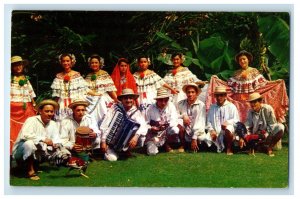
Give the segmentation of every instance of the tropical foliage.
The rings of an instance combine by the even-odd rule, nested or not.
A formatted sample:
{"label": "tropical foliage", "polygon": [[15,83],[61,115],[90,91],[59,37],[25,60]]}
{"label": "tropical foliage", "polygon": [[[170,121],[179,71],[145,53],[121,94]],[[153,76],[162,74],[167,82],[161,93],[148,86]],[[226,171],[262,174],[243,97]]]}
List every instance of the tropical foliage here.
{"label": "tropical foliage", "polygon": [[184,65],[188,66],[200,79],[207,80],[213,73],[226,80],[238,67],[234,60],[234,55],[242,49],[250,51],[254,56],[253,66],[258,68],[268,78],[276,79],[282,78],[288,81],[290,59],[289,13],[257,13],[247,12],[243,13],[223,12],[142,12],[82,11],[13,11],[12,16],[12,54],[22,56],[31,62],[27,72],[38,95],[45,97],[50,95],[50,85],[56,73],[61,70],[58,61],[58,55],[64,52],[75,53],[77,60],[75,69],[84,74],[88,73],[88,69],[86,61],[88,56],[93,53],[97,53],[104,57],[106,62],[104,69],[110,72],[119,57],[125,57],[132,61],[132,70],[136,71],[135,59],[143,53],[151,57],[153,69],[162,76],[170,66],[170,57],[172,52],[182,52],[186,58]]}

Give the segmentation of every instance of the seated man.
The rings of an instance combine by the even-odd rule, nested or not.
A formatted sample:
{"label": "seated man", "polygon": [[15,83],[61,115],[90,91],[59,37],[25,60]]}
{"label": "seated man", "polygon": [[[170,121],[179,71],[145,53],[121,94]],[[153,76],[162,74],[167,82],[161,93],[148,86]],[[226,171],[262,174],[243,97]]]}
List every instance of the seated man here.
{"label": "seated man", "polygon": [[205,142],[209,142],[208,144],[209,146],[211,142],[209,134],[205,134],[205,130],[206,112],[204,103],[197,98],[201,92],[201,90],[195,83],[191,83],[183,86],[183,90],[188,98],[183,100],[178,103],[179,121],[185,132],[185,140],[191,144],[190,146],[191,150],[195,152],[199,150],[198,143]]}
{"label": "seated man", "polygon": [[56,148],[60,142],[59,135],[59,131],[56,123],[52,120],[55,112],[59,108],[57,102],[47,99],[49,100],[43,100],[37,107],[39,115],[30,117],[26,120],[19,133],[16,141],[13,148],[12,154],[14,159],[20,164],[27,166],[27,176],[32,180],[37,180],[41,179],[37,176],[34,166],[34,161],[39,158],[37,152],[40,151],[44,152],[46,154]]}
{"label": "seated man", "polygon": [[[61,121],[60,130],[60,136],[63,146],[74,153],[78,153],[82,151],[88,151],[94,149],[100,148],[100,132],[98,128],[97,123],[94,118],[87,114],[86,113],[86,108],[89,104],[87,101],[78,99],[69,105],[73,112],[72,115],[65,118]],[[81,129],[86,135],[81,139],[79,134]]]}
{"label": "seated man", "polygon": [[[115,104],[110,108],[105,116],[103,121],[100,127],[101,135],[101,150],[105,152],[104,157],[107,160],[112,161],[116,161],[119,157],[118,153],[125,152],[130,157],[130,150],[136,147],[137,143],[138,143],[139,139],[145,136],[147,131],[146,124],[145,120],[141,113],[134,104],[139,95],[134,93],[132,89],[122,89],[122,94],[118,96],[118,100],[122,103]],[[123,133],[132,132],[132,135],[128,141],[128,143],[123,144],[129,147],[125,147],[120,150],[116,150],[114,144],[118,143],[120,137],[117,136],[118,132],[117,134],[112,133],[117,131],[122,130],[123,123],[119,123],[113,120],[115,115],[119,110],[123,115],[123,119],[128,119],[139,127],[132,129],[123,129],[128,131]],[[113,137],[112,140],[117,142],[108,142],[107,139],[111,137]],[[115,126],[116,131],[113,130]],[[122,119],[121,119],[117,121],[122,121]]]}
{"label": "seated man", "polygon": [[[273,108],[270,105],[262,103],[262,96],[258,93],[256,92],[249,95],[249,97],[248,102],[249,100],[251,106],[251,110],[248,111],[247,120],[245,124],[246,127],[250,134],[259,135],[257,136],[266,138],[267,150],[267,154],[270,156],[274,156],[272,149],[278,141],[282,138],[284,131],[284,125],[280,123],[277,122],[274,112]],[[251,138],[253,137],[252,135]]]}
{"label": "seated man", "polygon": [[216,86],[214,92],[214,96],[216,99],[217,103],[210,106],[207,117],[207,125],[206,127],[213,143],[217,146],[217,152],[222,152],[224,148],[223,138],[225,138],[226,145],[227,149],[227,155],[233,155],[232,148],[232,144],[235,138],[235,125],[239,120],[238,110],[235,105],[228,101],[227,102],[226,95],[227,97],[226,87],[220,86]]}
{"label": "seated man", "polygon": [[165,144],[165,148],[167,152],[172,152],[173,150],[169,145],[168,140],[168,136],[174,134],[179,134],[180,143],[179,152],[184,152],[184,146],[185,142],[184,137],[184,130],[180,131],[178,127],[178,115],[175,107],[173,103],[168,101],[170,96],[165,88],[161,87],[157,92],[156,103],[149,106],[146,111],[146,120],[149,129],[146,137],[147,155],[155,155],[159,152],[157,148]]}

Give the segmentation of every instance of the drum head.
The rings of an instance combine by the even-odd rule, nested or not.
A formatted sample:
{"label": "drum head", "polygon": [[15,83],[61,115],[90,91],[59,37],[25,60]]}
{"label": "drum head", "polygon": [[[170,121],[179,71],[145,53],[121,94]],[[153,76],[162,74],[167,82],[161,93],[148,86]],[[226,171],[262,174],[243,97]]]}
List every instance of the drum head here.
{"label": "drum head", "polygon": [[93,132],[93,130],[86,126],[81,126],[76,129],[76,134],[83,135],[88,135],[88,134]]}

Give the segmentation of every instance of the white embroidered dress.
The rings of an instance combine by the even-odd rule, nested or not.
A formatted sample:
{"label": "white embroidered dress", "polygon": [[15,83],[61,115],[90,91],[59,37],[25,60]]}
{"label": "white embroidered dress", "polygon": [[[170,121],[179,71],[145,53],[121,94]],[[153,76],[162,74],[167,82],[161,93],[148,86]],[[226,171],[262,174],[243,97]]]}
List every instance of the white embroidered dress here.
{"label": "white embroidered dress", "polygon": [[100,96],[95,96],[87,95],[86,97],[87,101],[91,104],[87,107],[87,111],[96,121],[99,128],[100,126],[104,116],[107,112],[107,109],[113,101],[113,99],[109,96],[107,92],[115,91],[116,92],[117,90],[115,86],[113,81],[110,76],[106,71],[100,70],[98,72],[94,74],[92,73],[88,74],[85,79],[88,85],[88,88],[92,91],[103,94]]}
{"label": "white embroidered dress", "polygon": [[80,74],[81,73],[77,72],[71,76],[69,81],[64,81],[64,75],[61,73],[57,74],[51,86],[53,92],[52,93],[52,97],[59,97],[58,102],[60,107],[55,116],[56,121],[59,122],[64,118],[71,115],[73,111],[67,106],[70,104],[76,99],[83,99],[85,96],[88,90],[88,85],[87,83]]}
{"label": "white embroidered dress", "polygon": [[158,75],[155,72],[151,71],[142,78],[139,72],[134,73],[134,77],[137,85],[137,88],[139,96],[138,101],[140,105],[140,110],[145,111],[148,106],[155,102],[154,98],[156,98],[157,94],[157,90],[165,84],[164,80]]}

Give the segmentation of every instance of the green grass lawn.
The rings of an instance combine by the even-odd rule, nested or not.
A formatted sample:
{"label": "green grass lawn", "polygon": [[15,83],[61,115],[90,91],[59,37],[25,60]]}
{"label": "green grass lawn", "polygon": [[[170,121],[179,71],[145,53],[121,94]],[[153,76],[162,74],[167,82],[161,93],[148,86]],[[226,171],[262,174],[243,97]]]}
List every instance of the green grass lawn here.
{"label": "green grass lawn", "polygon": [[86,172],[89,178],[81,177],[78,171],[73,171],[68,175],[66,175],[68,168],[60,167],[60,168],[44,163],[40,166],[43,172],[38,175],[42,178],[38,181],[32,181],[28,179],[14,174],[10,175],[10,184],[13,186],[60,186],[121,187],[182,187],[227,188],[231,187],[238,188],[284,188],[288,187],[288,146],[284,145],[281,151],[274,151],[276,157],[270,157],[263,153],[256,153],[255,157],[242,152],[229,156],[224,153],[219,154],[212,152],[188,153],[190,152],[180,153],[160,153],[156,156],[149,156],[139,153],[133,153],[134,157],[128,159],[111,162],[100,160],[94,161],[90,163]]}

